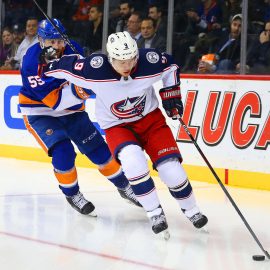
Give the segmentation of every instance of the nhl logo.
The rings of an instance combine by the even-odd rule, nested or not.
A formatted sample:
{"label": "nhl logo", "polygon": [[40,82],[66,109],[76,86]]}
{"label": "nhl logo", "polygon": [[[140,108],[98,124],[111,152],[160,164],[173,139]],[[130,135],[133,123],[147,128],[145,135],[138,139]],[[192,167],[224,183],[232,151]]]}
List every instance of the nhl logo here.
{"label": "nhl logo", "polygon": [[102,66],[103,62],[103,58],[100,56],[96,56],[92,58],[90,62],[90,65],[94,68],[98,68]]}
{"label": "nhl logo", "polygon": [[155,52],[151,51],[153,52],[148,52],[146,55],[147,60],[151,63],[154,64],[158,62],[159,60],[159,55]]}

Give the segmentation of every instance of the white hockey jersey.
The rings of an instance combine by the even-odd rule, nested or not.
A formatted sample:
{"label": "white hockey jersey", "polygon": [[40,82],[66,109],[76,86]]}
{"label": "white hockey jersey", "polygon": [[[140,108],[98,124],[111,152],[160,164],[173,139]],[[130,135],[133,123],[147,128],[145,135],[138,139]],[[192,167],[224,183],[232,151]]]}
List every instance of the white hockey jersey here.
{"label": "white hockey jersey", "polygon": [[48,69],[45,73],[46,76],[52,76],[56,78],[68,80],[78,86],[92,90],[96,95],[96,117],[102,129],[106,129],[119,124],[136,121],[140,119],[158,107],[158,101],[153,86],[155,82],[162,80],[164,87],[168,87],[178,84],[180,79],[178,66],[174,63],[172,57],[165,53],[162,54],[153,49],[139,49],[139,58],[136,66],[130,75],[126,80],[115,72],[108,60],[107,56],[103,54],[95,54],[83,59],[79,59],[75,56],[64,56],[59,60],[52,62],[48,65]]}

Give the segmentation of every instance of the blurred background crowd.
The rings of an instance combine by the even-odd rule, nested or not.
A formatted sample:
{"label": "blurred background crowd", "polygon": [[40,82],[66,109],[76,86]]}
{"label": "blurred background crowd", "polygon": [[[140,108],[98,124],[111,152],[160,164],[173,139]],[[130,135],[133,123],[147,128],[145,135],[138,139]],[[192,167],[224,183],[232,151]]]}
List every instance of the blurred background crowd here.
{"label": "blurred background crowd", "polygon": [[[244,1],[248,2],[247,22],[245,36],[246,34],[245,74],[270,74],[270,0],[184,0],[174,0],[173,11],[173,18],[168,17],[168,0],[109,0],[109,13],[108,34],[118,31],[128,31],[136,40],[139,48],[156,48],[162,52],[168,50],[168,33],[172,38],[171,52],[183,73],[236,74],[240,73],[240,57],[243,46],[241,37],[242,21],[242,9]],[[19,69],[22,58],[28,48],[38,41],[37,32],[38,22],[45,17],[31,0],[0,0],[1,23],[0,70]],[[85,56],[102,50],[102,44],[104,0],[52,0],[52,17],[60,19],[66,29],[69,38],[77,41],[84,49]],[[39,5],[47,12],[48,0],[38,0]],[[173,20],[173,31],[168,32],[168,20]]]}

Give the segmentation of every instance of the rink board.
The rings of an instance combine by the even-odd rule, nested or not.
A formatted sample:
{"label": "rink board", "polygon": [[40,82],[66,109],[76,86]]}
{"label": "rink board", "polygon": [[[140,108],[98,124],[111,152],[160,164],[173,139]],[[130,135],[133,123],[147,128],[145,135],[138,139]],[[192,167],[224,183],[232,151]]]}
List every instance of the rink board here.
{"label": "rink board", "polygon": [[[269,108],[270,92],[267,86],[270,76],[215,76],[183,75],[181,79],[181,85],[183,101],[185,108],[183,118],[193,136],[222,181],[226,184],[236,186],[270,190],[270,157],[269,153],[270,135],[270,115]],[[18,105],[18,94],[21,84],[21,79],[19,74],[15,72],[0,72],[0,99],[2,111],[0,118],[0,156],[22,159],[49,162],[50,160],[42,151],[36,142],[25,129]],[[190,179],[195,180],[216,183],[216,180],[195,147],[177,121],[167,120],[175,136],[184,159],[184,164]],[[96,122],[94,111],[95,99],[89,99],[86,105],[87,110],[93,122]],[[85,167],[95,167],[86,158],[79,154],[75,165]],[[161,85],[157,84],[157,88]]]}

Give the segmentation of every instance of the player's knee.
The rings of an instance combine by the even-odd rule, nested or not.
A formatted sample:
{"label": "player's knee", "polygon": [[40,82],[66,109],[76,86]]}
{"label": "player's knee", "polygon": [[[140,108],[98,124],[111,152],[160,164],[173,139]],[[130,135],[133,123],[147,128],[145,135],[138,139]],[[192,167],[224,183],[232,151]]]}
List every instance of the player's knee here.
{"label": "player's knee", "polygon": [[55,169],[61,171],[66,171],[70,170],[74,167],[76,155],[74,148],[70,140],[63,140],[54,145],[53,149],[52,150],[52,163]]}
{"label": "player's knee", "polygon": [[123,170],[127,177],[128,178],[132,178],[132,176],[136,176],[144,174],[148,172],[149,172],[149,170],[146,158],[143,151],[140,146],[136,145],[128,145],[123,148],[119,153],[118,157],[121,163]]}
{"label": "player's knee", "polygon": [[171,158],[164,161],[157,165],[157,169],[160,177],[163,182],[169,187],[173,187],[177,186],[182,183],[187,179],[187,175],[184,169],[181,164],[177,158]]}
{"label": "player's knee", "polygon": [[94,164],[103,166],[104,165],[109,162],[110,159],[111,161],[111,154],[109,149],[106,143],[104,141],[101,145],[92,151],[88,153],[85,154]]}

